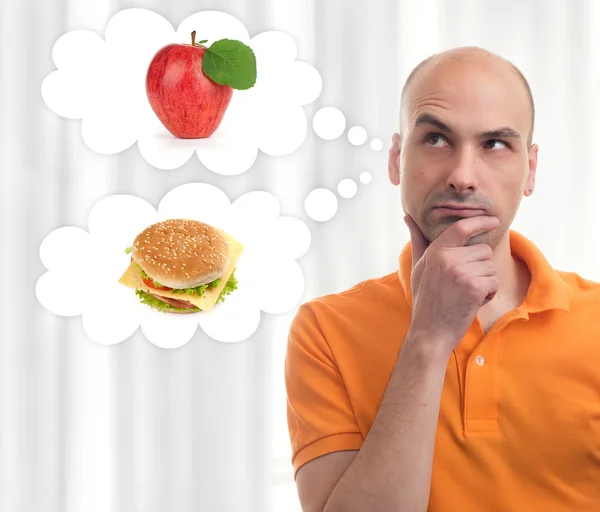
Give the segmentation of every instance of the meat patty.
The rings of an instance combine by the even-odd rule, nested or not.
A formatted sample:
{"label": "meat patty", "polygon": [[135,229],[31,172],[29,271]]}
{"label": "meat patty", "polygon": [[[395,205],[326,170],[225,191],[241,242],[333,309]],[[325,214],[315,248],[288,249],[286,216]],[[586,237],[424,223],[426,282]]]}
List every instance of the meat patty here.
{"label": "meat patty", "polygon": [[178,300],[167,297],[162,296],[153,294],[154,293],[146,292],[150,295],[156,298],[161,301],[178,308],[187,309],[192,309],[197,307],[187,301]]}

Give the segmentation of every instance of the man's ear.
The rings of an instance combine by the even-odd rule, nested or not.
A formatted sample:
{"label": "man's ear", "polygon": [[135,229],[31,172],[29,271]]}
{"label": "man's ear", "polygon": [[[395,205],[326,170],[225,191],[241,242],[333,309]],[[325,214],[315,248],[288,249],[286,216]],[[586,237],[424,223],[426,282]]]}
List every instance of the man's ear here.
{"label": "man's ear", "polygon": [[394,186],[398,186],[400,182],[399,169],[399,163],[400,151],[402,140],[401,136],[397,133],[394,133],[392,137],[392,143],[391,147],[389,151],[388,170],[389,178],[391,182]]}
{"label": "man's ear", "polygon": [[529,170],[527,182],[526,181],[525,196],[531,196],[535,187],[535,181],[538,159],[538,150],[539,148],[537,144],[532,144],[528,151],[528,166]]}

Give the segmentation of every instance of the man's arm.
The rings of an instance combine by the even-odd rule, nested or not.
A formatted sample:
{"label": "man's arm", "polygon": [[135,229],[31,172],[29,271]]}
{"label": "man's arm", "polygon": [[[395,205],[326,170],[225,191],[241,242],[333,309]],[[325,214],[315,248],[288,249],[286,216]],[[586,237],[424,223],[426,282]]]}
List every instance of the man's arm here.
{"label": "man's arm", "polygon": [[298,495],[304,512],[322,512],[334,488],[346,471],[358,453],[358,450],[348,450],[330,453],[316,458],[308,462],[297,471],[296,482],[298,491]]}
{"label": "man's arm", "polygon": [[309,462],[299,470],[296,479],[300,500],[305,512],[401,511],[422,512],[426,510],[429,496],[434,446],[443,384],[449,356],[442,343],[416,335],[409,334],[404,342],[379,410],[368,434],[360,450],[332,453]]}
{"label": "man's arm", "polygon": [[[450,226],[430,244],[413,219],[407,215],[405,219],[411,233],[412,257],[411,289],[413,301],[410,327],[401,349],[377,415],[360,449],[329,494],[324,490],[321,497],[305,507],[306,512],[400,511],[405,512],[423,512],[427,509],[430,489],[434,446],[444,379],[450,354],[463,338],[482,305],[493,299],[499,287],[492,249],[486,244],[467,245],[472,236],[496,229],[500,223],[496,217],[481,216],[462,219]],[[324,458],[320,465],[297,474],[297,486],[302,488],[301,496],[309,493],[316,480],[328,481],[323,471],[339,472],[340,458],[331,458],[329,465]]]}

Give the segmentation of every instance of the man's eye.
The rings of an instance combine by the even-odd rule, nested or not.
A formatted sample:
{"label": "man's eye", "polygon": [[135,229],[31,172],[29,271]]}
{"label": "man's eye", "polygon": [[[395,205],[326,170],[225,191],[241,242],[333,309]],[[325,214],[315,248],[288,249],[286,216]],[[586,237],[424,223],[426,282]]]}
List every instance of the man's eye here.
{"label": "man's eye", "polygon": [[434,133],[435,134],[428,134],[426,137],[426,142],[435,147],[442,147],[444,146],[436,145],[437,141],[441,140],[446,141],[445,137],[443,135]]}
{"label": "man's eye", "polygon": [[[508,145],[508,144],[503,141],[496,139],[491,139],[485,143],[485,145],[489,145],[491,143],[499,143],[503,145],[505,147],[500,147],[497,149],[502,149],[510,147]],[[488,149],[494,149],[493,146]]]}

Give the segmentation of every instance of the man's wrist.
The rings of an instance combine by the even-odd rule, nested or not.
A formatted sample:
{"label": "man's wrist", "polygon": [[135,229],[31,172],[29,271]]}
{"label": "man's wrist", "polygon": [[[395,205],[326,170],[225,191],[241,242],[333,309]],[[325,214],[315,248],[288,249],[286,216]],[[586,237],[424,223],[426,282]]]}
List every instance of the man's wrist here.
{"label": "man's wrist", "polygon": [[452,352],[454,344],[441,333],[434,333],[409,329],[403,343],[402,350],[410,353],[416,360],[428,365],[435,365],[440,364],[445,367]]}

